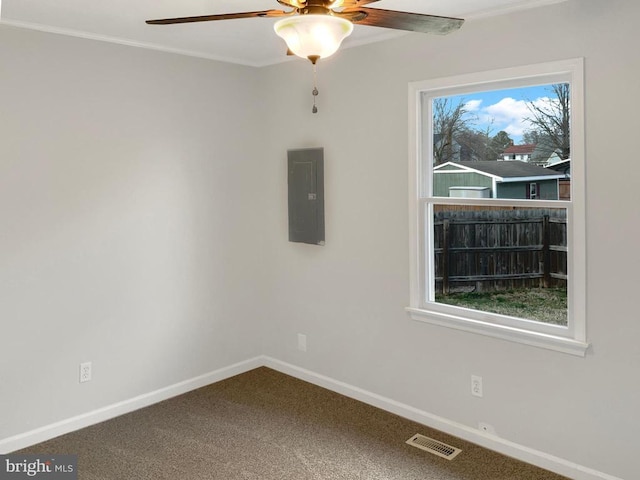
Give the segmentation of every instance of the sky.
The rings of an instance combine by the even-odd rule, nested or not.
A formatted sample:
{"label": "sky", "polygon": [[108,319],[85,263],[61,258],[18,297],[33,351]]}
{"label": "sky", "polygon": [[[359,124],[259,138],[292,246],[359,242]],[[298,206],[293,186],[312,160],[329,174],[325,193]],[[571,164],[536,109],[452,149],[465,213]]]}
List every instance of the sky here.
{"label": "sky", "polygon": [[456,105],[462,100],[465,104],[465,109],[469,112],[467,116],[471,119],[471,127],[485,132],[488,126],[491,137],[503,129],[517,145],[522,143],[522,134],[530,128],[525,118],[531,114],[526,104],[531,101],[540,105],[548,104],[548,99],[556,98],[550,86],[535,86],[521,88],[491,91],[479,92],[447,97]]}

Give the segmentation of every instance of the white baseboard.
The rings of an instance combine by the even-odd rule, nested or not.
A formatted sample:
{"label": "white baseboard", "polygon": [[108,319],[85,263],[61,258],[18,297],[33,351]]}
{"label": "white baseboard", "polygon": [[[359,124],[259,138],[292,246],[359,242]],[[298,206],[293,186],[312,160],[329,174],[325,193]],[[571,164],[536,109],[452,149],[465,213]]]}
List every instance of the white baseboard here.
{"label": "white baseboard", "polygon": [[36,444],[79,429],[84,428],[139,409],[196,389],[254,369],[264,365],[264,360],[261,356],[231,365],[173,385],[92,411],[42,427],[20,434],[0,440],[0,454],[4,454]]}
{"label": "white baseboard", "polygon": [[497,452],[540,467],[576,480],[624,480],[518,444],[410,406],[354,386],[267,356],[259,356],[176,384],[49,425],[17,435],[0,440],[0,454],[4,454],[42,442],[56,437],[145,407],[190,391],[263,366],[328,389],[424,425],[463,439]]}
{"label": "white baseboard", "polygon": [[444,418],[345,383],[270,357],[263,357],[264,366],[341,394],[432,428],[468,441],[508,456],[568,477],[575,480],[624,480],[617,477],[585,467],[555,456],[529,448],[456,422]]}

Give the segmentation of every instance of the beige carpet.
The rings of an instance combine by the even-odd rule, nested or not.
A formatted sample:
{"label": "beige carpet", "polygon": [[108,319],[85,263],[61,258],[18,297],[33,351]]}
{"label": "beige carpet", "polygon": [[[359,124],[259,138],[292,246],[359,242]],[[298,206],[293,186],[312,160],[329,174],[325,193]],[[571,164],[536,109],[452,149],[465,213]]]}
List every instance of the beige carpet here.
{"label": "beige carpet", "polygon": [[[232,480],[240,479],[263,480],[452,480],[475,479],[506,480],[555,480],[563,477],[508,458],[340,395],[266,368],[260,368],[106,422],[68,434],[21,451],[25,453],[79,454],[79,478],[83,480],[130,480],[153,479],[190,480],[209,479]],[[420,433],[462,449],[462,453],[452,460],[446,460],[405,444],[414,433]]]}

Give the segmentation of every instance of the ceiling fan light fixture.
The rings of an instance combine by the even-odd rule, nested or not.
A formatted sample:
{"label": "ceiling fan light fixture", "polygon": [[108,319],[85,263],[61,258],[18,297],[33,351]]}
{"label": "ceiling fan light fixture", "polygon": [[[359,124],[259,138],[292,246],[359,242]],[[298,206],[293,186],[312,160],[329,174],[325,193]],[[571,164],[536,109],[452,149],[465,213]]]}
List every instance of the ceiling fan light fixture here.
{"label": "ceiling fan light fixture", "polygon": [[344,39],[353,32],[353,24],[348,20],[330,15],[316,14],[306,14],[282,19],[275,23],[274,28],[276,34],[285,40],[289,49],[297,56],[309,59],[315,63],[313,59],[324,58],[328,57],[336,52]]}

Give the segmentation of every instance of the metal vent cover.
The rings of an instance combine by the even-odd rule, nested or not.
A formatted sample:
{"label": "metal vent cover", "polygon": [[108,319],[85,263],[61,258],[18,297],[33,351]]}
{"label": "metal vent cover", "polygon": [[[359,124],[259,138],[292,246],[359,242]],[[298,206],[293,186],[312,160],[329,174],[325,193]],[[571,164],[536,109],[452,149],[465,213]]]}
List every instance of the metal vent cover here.
{"label": "metal vent cover", "polygon": [[446,459],[451,460],[457,456],[462,450],[439,441],[430,438],[420,434],[416,434],[410,438],[406,443]]}

